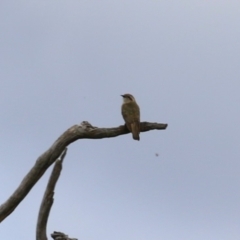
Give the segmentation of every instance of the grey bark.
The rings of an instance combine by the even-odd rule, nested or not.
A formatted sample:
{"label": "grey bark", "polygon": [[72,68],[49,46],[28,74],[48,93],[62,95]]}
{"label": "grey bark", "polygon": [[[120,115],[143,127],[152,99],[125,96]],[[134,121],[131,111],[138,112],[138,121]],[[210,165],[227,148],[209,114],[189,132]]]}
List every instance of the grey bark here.
{"label": "grey bark", "polygon": [[[22,181],[19,186],[9,198],[0,207],[0,222],[4,220],[8,216],[12,213],[19,204],[26,196],[32,188],[45,172],[58,158],[62,153],[67,146],[75,141],[79,139],[93,139],[110,138],[115,137],[129,133],[128,129],[123,125],[118,127],[112,128],[100,128],[92,126],[89,122],[84,121],[79,125],[75,125],[71,127],[62,134],[53,144],[50,148],[39,157],[34,165],[27,174]],[[167,128],[167,124],[144,122],[140,122],[140,128],[141,132],[144,132],[152,130],[163,130]]]}

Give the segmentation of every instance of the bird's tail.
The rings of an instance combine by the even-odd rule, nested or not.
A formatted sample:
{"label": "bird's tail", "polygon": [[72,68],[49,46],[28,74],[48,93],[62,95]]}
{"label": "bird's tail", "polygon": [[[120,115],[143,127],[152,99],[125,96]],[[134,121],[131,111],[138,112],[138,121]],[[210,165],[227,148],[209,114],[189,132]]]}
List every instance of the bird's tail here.
{"label": "bird's tail", "polygon": [[140,135],[139,137],[140,131],[140,126],[139,122],[135,122],[131,124],[131,128],[132,136],[134,140],[140,140]]}

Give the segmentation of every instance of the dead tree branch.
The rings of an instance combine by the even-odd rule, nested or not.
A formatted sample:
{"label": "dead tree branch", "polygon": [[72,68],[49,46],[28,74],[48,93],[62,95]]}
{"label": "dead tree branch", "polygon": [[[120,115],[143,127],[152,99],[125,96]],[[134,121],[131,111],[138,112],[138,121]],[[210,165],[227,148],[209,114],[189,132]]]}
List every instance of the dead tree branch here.
{"label": "dead tree branch", "polygon": [[[79,139],[94,139],[109,138],[118,136],[130,133],[124,125],[114,128],[98,128],[93,126],[87,122],[83,121],[80,125],[75,125],[67,130],[55,141],[51,147],[38,158],[35,164],[22,181],[19,186],[6,202],[0,206],[0,222],[4,220],[7,216],[11,214],[18,205],[25,197],[36,183],[50,166],[54,163],[68,145]],[[152,130],[162,130],[167,128],[167,124],[145,122],[141,122],[140,126],[141,132],[144,132]]]}
{"label": "dead tree branch", "polygon": [[47,240],[46,228],[49,215],[54,199],[53,200],[55,186],[57,182],[61,172],[62,168],[62,163],[65,157],[67,152],[67,148],[66,147],[64,151],[58,160],[56,160],[55,164],[48,182],[43,198],[40,208],[38,218],[36,232],[36,239],[39,240]]}
{"label": "dead tree branch", "polygon": [[54,231],[53,235],[52,233],[51,236],[54,240],[78,240],[75,238],[69,238],[68,235],[63,234],[65,233],[59,232]]}

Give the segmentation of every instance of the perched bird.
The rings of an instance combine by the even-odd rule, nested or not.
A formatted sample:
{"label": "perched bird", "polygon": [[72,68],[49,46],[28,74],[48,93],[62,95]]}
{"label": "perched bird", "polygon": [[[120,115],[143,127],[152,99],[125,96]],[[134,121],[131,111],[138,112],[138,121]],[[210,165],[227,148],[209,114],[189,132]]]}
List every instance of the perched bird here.
{"label": "perched bird", "polygon": [[132,132],[132,136],[134,140],[140,140],[139,133],[140,135],[140,110],[138,105],[136,102],[135,98],[130,94],[125,94],[120,96],[124,97],[123,98],[123,103],[121,108],[122,112],[123,120],[124,118],[127,127],[130,132]]}

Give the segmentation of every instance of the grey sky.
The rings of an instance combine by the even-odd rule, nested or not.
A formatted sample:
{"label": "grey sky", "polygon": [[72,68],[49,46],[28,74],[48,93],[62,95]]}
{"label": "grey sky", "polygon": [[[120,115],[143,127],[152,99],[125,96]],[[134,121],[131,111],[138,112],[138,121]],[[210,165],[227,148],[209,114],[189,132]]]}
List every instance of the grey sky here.
{"label": "grey sky", "polygon": [[[180,240],[235,240],[240,238],[240,195],[239,191],[240,171],[239,128],[240,76],[240,1],[156,1],[75,1],[4,1],[0,2],[0,106],[1,110],[0,131],[1,166],[0,171],[0,205],[9,197],[35,162],[38,156],[48,149],[61,133],[71,126],[85,120],[98,127],[114,127],[123,123],[120,112],[121,94],[129,92],[135,96],[141,108],[141,120],[168,123],[167,131],[153,131],[141,134],[141,142],[133,141],[130,135],[100,140],[82,140],[70,145],[61,176],[56,188],[55,200],[48,223],[48,233],[59,230],[79,239],[90,240],[146,240]],[[2,239],[34,239],[38,211],[51,167],[15,211],[0,225],[0,235]]]}

